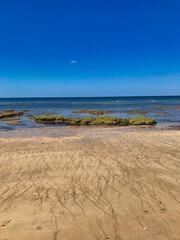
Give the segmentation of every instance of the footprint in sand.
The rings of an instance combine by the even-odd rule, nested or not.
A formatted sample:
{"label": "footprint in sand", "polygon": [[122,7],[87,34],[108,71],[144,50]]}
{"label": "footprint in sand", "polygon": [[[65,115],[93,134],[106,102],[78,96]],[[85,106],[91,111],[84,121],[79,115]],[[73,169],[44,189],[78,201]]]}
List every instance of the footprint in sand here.
{"label": "footprint in sand", "polygon": [[9,221],[4,221],[1,226],[4,227],[10,222],[13,220],[7,220]]}

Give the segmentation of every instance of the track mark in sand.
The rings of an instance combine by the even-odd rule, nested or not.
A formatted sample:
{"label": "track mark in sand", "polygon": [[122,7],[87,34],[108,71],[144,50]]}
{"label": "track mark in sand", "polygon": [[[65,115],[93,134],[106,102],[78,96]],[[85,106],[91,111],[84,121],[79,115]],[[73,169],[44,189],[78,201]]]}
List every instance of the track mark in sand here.
{"label": "track mark in sand", "polygon": [[[180,138],[176,138],[172,145],[171,136],[162,133],[161,140],[158,146],[157,136],[152,133],[130,133],[119,136],[99,137],[94,138],[89,135],[71,140],[65,139],[43,139],[43,143],[37,139],[13,140],[0,142],[5,151],[0,148],[0,159],[1,163],[0,170],[1,181],[0,190],[0,210],[3,214],[1,229],[4,235],[6,226],[13,228],[15,223],[20,232],[29,227],[32,221],[36,223],[33,231],[29,230],[34,238],[39,237],[44,240],[49,239],[58,240],[62,239],[73,240],[80,240],[89,239],[94,240],[107,239],[126,240],[153,239],[168,240],[175,237],[179,233],[177,220],[180,220],[180,173],[179,162],[180,150],[173,145],[180,145]],[[11,224],[7,223],[8,215],[12,211],[13,220]],[[23,216],[28,220],[24,223]]]}

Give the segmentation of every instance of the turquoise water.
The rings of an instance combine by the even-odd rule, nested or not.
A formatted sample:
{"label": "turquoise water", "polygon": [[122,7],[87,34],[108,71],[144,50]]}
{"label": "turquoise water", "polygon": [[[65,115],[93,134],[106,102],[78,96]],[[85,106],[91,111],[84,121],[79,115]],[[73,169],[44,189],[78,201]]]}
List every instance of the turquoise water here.
{"label": "turquoise water", "polygon": [[[126,118],[127,117],[145,116],[147,117],[156,118],[158,125],[162,125],[173,126],[180,125],[180,109],[158,109],[154,108],[155,106],[168,107],[173,107],[180,106],[180,96],[167,96],[156,97],[103,97],[81,98],[0,98],[0,111],[8,109],[21,110],[29,110],[28,114],[34,115],[47,114],[52,114],[61,115],[69,117],[85,117],[90,115],[88,114],[79,114],[71,113],[75,110],[89,109],[98,110],[110,110],[114,111],[114,114],[110,114],[110,116],[114,116]],[[21,119],[23,123],[18,125],[10,126],[7,125],[6,122],[0,122],[0,126],[5,129],[9,129],[30,128],[38,125],[32,121],[28,118],[23,116]],[[128,110],[141,110],[149,112],[143,115],[135,114],[132,115],[122,112]],[[156,112],[164,112],[164,114],[156,114]]]}

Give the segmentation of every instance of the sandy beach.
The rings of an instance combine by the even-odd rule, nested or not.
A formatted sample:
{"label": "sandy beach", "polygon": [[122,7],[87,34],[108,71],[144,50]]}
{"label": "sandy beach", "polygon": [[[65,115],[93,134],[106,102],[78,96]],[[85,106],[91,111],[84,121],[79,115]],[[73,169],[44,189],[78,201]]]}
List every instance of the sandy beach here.
{"label": "sandy beach", "polygon": [[119,128],[77,128],[68,128],[68,134],[56,137],[50,137],[45,135],[20,137],[0,137],[0,143],[0,240],[99,240],[103,239],[118,240],[180,240],[180,131],[171,130],[165,131],[126,131]]}

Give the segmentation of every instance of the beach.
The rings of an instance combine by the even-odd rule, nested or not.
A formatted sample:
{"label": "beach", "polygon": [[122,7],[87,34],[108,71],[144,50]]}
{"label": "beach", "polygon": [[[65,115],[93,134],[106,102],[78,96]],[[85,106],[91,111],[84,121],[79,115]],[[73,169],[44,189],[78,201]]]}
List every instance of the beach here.
{"label": "beach", "polygon": [[46,128],[34,130],[34,134],[26,129],[27,134],[19,132],[1,132],[0,137],[0,174],[1,178],[0,191],[0,240],[98,240],[102,239],[119,240],[149,240],[153,239],[166,240],[179,240],[180,230],[180,130],[156,130],[150,129],[144,130],[113,127],[61,127],[51,131]]}
{"label": "beach", "polygon": [[180,1],[92,1],[41,1],[14,1],[0,1],[0,27],[1,31],[0,46],[0,240],[180,240],[180,27]]}

